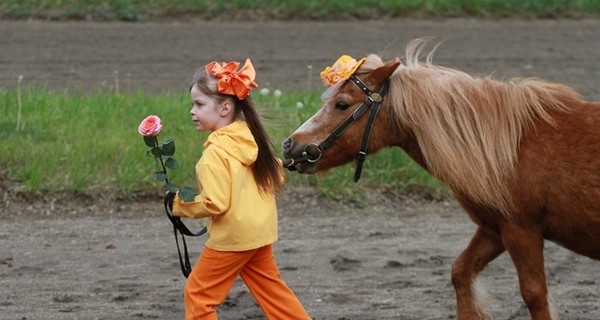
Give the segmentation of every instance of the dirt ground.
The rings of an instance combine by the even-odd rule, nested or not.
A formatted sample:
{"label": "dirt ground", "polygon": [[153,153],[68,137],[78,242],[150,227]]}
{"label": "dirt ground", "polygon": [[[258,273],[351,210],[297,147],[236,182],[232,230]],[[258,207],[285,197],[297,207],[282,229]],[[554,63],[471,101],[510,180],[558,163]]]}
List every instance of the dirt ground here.
{"label": "dirt ground", "polygon": [[[388,58],[400,55],[405,45],[411,38],[427,36],[443,41],[434,59],[435,63],[482,75],[494,73],[495,77],[534,76],[571,85],[591,100],[600,100],[600,20],[409,20],[401,19],[363,22],[211,22],[187,21],[133,24],[76,22],[0,21],[0,88],[15,88],[18,75],[23,75],[23,85],[44,84],[50,88],[88,91],[100,88],[132,92],[141,89],[154,92],[186,90],[194,69],[211,60],[253,58],[261,86],[285,91],[319,87],[318,71],[344,53],[359,57],[374,51]],[[8,192],[15,183],[1,182],[0,190],[4,195],[0,212],[0,319],[181,319],[183,314],[182,295],[185,280],[180,273],[171,226],[161,211],[160,197],[135,202],[47,197],[35,200],[10,197]],[[369,191],[363,208],[327,199],[311,188],[288,188],[280,202],[280,239],[274,247],[282,275],[315,319],[361,320],[378,319],[454,319],[455,299],[450,279],[450,264],[468,242],[475,227],[453,200],[431,201]],[[600,319],[600,263],[573,254],[549,242],[545,247],[547,273],[550,289],[562,318],[582,320]],[[530,318],[519,294],[515,271],[506,253],[487,267],[481,278],[496,301],[492,311],[497,319],[526,319]],[[220,311],[220,319],[260,319],[264,318],[246,288],[238,281]],[[202,247],[203,239],[189,240],[194,258]]]}

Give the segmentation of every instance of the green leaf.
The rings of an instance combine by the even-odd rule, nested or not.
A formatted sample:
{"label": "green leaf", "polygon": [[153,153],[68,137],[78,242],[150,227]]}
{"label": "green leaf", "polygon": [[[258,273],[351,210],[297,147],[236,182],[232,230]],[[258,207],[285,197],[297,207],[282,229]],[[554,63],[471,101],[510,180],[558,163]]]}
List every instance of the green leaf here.
{"label": "green leaf", "polygon": [[155,136],[143,136],[144,141],[147,146],[150,147],[155,147],[157,142],[157,140]]}
{"label": "green leaf", "polygon": [[162,151],[162,155],[169,156],[170,156],[174,155],[175,151],[175,143],[174,138],[171,138],[164,143],[160,145]]}
{"label": "green leaf", "polygon": [[184,186],[179,192],[179,198],[180,198],[186,202],[190,202],[194,201],[196,194],[194,190],[190,187],[188,186]]}
{"label": "green leaf", "polygon": [[165,162],[165,166],[170,169],[177,169],[178,167],[178,163],[176,159],[172,158],[168,158]]}
{"label": "green leaf", "polygon": [[158,180],[163,181],[167,180],[167,174],[165,172],[161,171],[157,171],[155,174],[155,175]]}
{"label": "green leaf", "polygon": [[161,148],[157,147],[153,147],[150,151],[154,156],[158,157],[162,156],[162,152]]}
{"label": "green leaf", "polygon": [[178,189],[174,184],[170,183],[169,183],[164,186],[164,187],[167,191],[176,192],[178,191]]}

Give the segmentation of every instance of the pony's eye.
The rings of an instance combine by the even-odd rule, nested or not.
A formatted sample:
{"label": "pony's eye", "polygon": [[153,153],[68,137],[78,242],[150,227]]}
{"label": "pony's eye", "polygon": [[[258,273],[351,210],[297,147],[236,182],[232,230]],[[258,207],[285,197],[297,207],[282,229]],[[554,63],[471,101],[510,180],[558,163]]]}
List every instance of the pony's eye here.
{"label": "pony's eye", "polygon": [[341,110],[345,110],[350,106],[347,104],[342,102],[338,102],[337,104],[336,102],[335,108]]}

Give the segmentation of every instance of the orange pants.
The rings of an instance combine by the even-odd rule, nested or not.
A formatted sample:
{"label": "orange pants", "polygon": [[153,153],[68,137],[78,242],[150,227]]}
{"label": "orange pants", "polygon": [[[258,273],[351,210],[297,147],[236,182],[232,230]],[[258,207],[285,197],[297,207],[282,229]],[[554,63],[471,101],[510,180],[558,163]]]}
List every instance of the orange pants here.
{"label": "orange pants", "polygon": [[215,308],[224,302],[238,275],[242,278],[249,290],[268,319],[279,320],[310,319],[300,302],[292,291],[281,278],[273,255],[272,244],[257,249],[239,252],[230,252],[218,251],[205,247],[188,278],[185,289],[185,320],[218,319]]}

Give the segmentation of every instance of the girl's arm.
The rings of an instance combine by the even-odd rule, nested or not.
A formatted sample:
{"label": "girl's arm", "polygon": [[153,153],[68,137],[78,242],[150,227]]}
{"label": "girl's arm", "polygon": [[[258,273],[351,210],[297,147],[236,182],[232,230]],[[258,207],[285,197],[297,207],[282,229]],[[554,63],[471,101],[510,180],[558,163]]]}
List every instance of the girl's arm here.
{"label": "girl's arm", "polygon": [[177,196],[175,198],[173,202],[173,214],[176,216],[182,216],[192,218],[203,218],[223,214],[229,210],[231,194],[231,179],[230,174],[226,169],[225,164],[221,158],[213,152],[209,153],[205,152],[196,166],[196,174],[198,185],[200,192],[192,202],[185,202]]}

